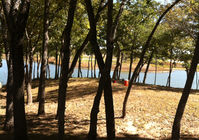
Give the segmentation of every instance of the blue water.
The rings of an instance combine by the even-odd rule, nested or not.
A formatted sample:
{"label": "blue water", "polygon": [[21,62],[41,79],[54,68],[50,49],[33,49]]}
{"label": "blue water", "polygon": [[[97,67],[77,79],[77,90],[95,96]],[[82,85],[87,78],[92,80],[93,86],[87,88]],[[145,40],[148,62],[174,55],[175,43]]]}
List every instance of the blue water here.
{"label": "blue water", "polygon": [[[185,88],[184,87],[186,80],[187,76],[185,71],[181,70],[176,70],[172,72],[171,77],[171,87],[181,88]],[[166,84],[169,73],[167,72],[158,72],[157,74],[156,85],[158,85],[165,86]],[[3,65],[0,69],[0,82],[4,85],[6,84],[7,78],[7,65],[5,60],[3,60]],[[149,84],[154,84],[155,74],[154,72],[149,72],[147,76],[146,83]],[[50,78],[54,78],[55,74],[55,65],[53,64],[49,64],[50,71]],[[128,72],[122,72],[121,75],[121,79],[128,79]],[[82,73],[83,77],[87,77],[87,69],[82,69]],[[196,89],[196,75],[195,75],[192,87],[192,89]],[[75,69],[72,75],[72,77],[77,77],[77,69]],[[145,73],[141,73],[139,77],[140,82],[142,82],[144,74]],[[98,77],[98,74],[99,70],[96,70],[96,74]],[[35,64],[36,66],[37,68],[37,63],[34,63],[33,66],[33,68]],[[91,77],[91,71],[89,74],[89,77]],[[114,72],[111,72],[111,76],[113,73]],[[35,76],[36,74],[36,69],[35,71]],[[49,74],[47,74],[48,79],[49,78],[48,76]],[[198,72],[198,76],[199,78],[199,74]]]}

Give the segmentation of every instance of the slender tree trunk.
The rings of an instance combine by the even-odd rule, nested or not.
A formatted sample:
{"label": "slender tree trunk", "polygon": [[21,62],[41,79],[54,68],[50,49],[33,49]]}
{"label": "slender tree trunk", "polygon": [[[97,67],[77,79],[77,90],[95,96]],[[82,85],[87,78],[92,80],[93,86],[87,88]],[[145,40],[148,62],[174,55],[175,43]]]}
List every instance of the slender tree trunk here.
{"label": "slender tree trunk", "polygon": [[181,98],[177,108],[175,117],[172,129],[172,140],[179,140],[180,138],[180,125],[181,121],[185,108],[190,92],[194,77],[195,72],[196,70],[199,59],[199,35],[198,35],[195,49],[194,54],[189,72],[185,86],[183,90]]}
{"label": "slender tree trunk", "polygon": [[89,54],[88,64],[87,75],[87,79],[89,77],[90,67],[90,56]]}
{"label": "slender tree trunk", "polygon": [[61,63],[61,56],[59,55],[58,70],[57,75],[58,73],[58,79],[60,77],[60,73]]}
{"label": "slender tree trunk", "polygon": [[[28,47],[26,51],[27,51],[26,54],[27,52],[26,57],[26,84],[25,88],[26,86],[27,98],[27,104],[31,104],[32,102],[32,94],[31,89],[32,75],[32,71],[33,55],[33,50],[31,41],[31,37],[30,39],[26,30],[26,36],[28,43]],[[29,71],[28,68],[28,59],[29,61]]]}
{"label": "slender tree trunk", "polygon": [[37,79],[39,79],[39,64],[40,66],[39,54],[37,52]]}
{"label": "slender tree trunk", "polygon": [[150,45],[150,43],[155,32],[161,21],[166,14],[179,2],[180,2],[180,0],[176,0],[172,5],[167,8],[159,18],[156,23],[156,24],[153,29],[148,38],[143,48],[141,55],[140,54],[140,59],[135,69],[134,70],[133,74],[130,81],[129,80],[129,84],[125,97],[124,96],[123,107],[122,114],[121,118],[124,118],[126,115],[126,107],[129,95],[130,95],[131,88],[133,84],[133,83],[137,77],[137,75],[141,65],[143,64],[145,54],[147,51]]}
{"label": "slender tree trunk", "polygon": [[156,53],[155,64],[155,74],[154,85],[156,85],[157,77],[157,55]]}
{"label": "slender tree trunk", "polygon": [[120,67],[118,77],[118,81],[120,78],[122,68],[123,58],[123,53],[121,53],[121,54]]}
{"label": "slender tree trunk", "polygon": [[33,52],[32,47],[30,52],[29,59],[29,64],[30,66],[28,74],[28,78],[27,81],[28,79],[27,84],[27,103],[30,104],[32,103],[32,90],[31,92],[32,86],[31,87],[32,79],[32,73],[33,59]]}
{"label": "slender tree trunk", "polygon": [[173,67],[172,61],[173,49],[171,47],[170,54],[170,63],[169,76],[168,77],[166,86],[170,87],[171,79],[171,75]]}
{"label": "slender tree trunk", "polygon": [[112,91],[110,74],[112,62],[113,48],[113,43],[115,36],[117,26],[119,21],[119,17],[120,17],[123,10],[124,1],[122,1],[122,3],[120,7],[120,9],[117,16],[116,17],[114,24],[113,25],[112,18],[113,4],[113,0],[109,0],[108,3],[108,14],[107,33],[107,54],[106,61],[105,65],[97,42],[96,34],[97,36],[96,28],[96,24],[92,6],[90,0],[85,0],[87,10],[89,18],[90,28],[91,26],[91,32],[90,41],[94,49],[95,55],[97,59],[98,65],[102,76],[100,76],[105,78],[103,82],[107,84],[104,85],[104,95],[105,105],[107,133],[107,139],[109,140],[113,140],[115,137],[115,130],[114,111],[113,102]]}
{"label": "slender tree trunk", "polygon": [[56,53],[55,60],[56,58],[55,62],[56,60],[55,65],[55,79],[58,79],[58,46],[56,46]]}
{"label": "slender tree trunk", "polygon": [[46,72],[47,62],[48,44],[49,38],[48,34],[49,20],[48,22],[49,10],[49,0],[45,0],[44,12],[43,31],[43,36],[42,53],[42,59],[41,70],[39,83],[38,98],[37,98],[39,102],[38,115],[46,114],[45,113],[45,106],[44,108],[45,102],[45,86]]}
{"label": "slender tree trunk", "polygon": [[101,77],[99,83],[98,90],[96,96],[95,96],[93,105],[90,115],[90,127],[88,135],[88,140],[96,140],[97,134],[97,116],[99,112],[99,108],[100,102],[102,96],[103,88],[105,84],[104,81],[104,77]]}
{"label": "slender tree trunk", "polygon": [[8,77],[6,89],[7,93],[6,100],[6,118],[4,124],[4,130],[9,131],[11,131],[14,127],[14,122],[13,107],[13,93],[12,89],[13,83],[13,69],[12,60],[9,58],[7,66],[8,66]]}
{"label": "slender tree trunk", "polygon": [[34,61],[33,62],[33,79],[37,78],[34,76],[36,76],[35,73],[36,69],[36,65]]}
{"label": "slender tree trunk", "polygon": [[132,51],[130,56],[130,60],[129,71],[128,79],[129,81],[131,76],[132,70],[133,58],[133,51]]}
{"label": "slender tree trunk", "polygon": [[49,59],[50,57],[48,52],[47,65],[47,69],[48,79],[50,79],[50,72]]}
{"label": "slender tree trunk", "polygon": [[117,57],[116,64],[113,74],[112,79],[117,80],[115,79],[119,79],[118,74],[119,76],[119,70],[118,69],[121,64],[120,63],[120,55],[121,51],[118,44],[117,49]]}
{"label": "slender tree trunk", "polygon": [[0,11],[1,13],[0,17],[1,21],[1,27],[2,25],[1,31],[3,40],[3,44],[5,49],[6,59],[8,69],[8,73],[6,89],[7,94],[6,97],[6,115],[3,129],[7,131],[11,131],[14,127],[14,123],[13,106],[13,95],[12,91],[13,81],[13,68],[12,61],[10,57],[10,51],[8,41],[8,29],[6,25],[6,23],[3,12],[4,11]]}
{"label": "slender tree trunk", "polygon": [[93,78],[93,55],[91,55],[91,78]]}
{"label": "slender tree trunk", "polygon": [[79,58],[78,71],[78,77],[82,77],[81,64],[81,55]]}
{"label": "slender tree trunk", "polygon": [[68,13],[68,17],[67,24],[64,30],[63,35],[64,42],[63,51],[63,57],[61,67],[62,67],[61,72],[61,74],[59,86],[58,106],[58,125],[59,130],[58,139],[60,140],[64,140],[64,132],[65,114],[65,105],[66,95],[69,77],[68,76],[69,72],[70,54],[70,40],[71,31],[73,23],[76,6],[77,0],[71,0],[70,3],[70,5]]}
{"label": "slender tree trunk", "polygon": [[95,57],[94,64],[94,78],[96,78],[96,64],[97,62]]}
{"label": "slender tree trunk", "polygon": [[147,66],[145,71],[143,80],[143,84],[145,84],[146,79],[149,68],[150,65],[153,57],[154,51],[154,49],[153,49],[150,56],[148,60]]}

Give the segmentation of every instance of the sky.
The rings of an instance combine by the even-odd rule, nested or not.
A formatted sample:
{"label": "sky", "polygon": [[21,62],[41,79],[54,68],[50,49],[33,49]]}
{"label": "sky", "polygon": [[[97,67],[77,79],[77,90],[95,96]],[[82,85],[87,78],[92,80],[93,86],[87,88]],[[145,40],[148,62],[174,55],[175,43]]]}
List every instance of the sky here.
{"label": "sky", "polygon": [[155,0],[157,1],[161,3],[161,4],[165,4],[170,3],[173,1],[171,0]]}

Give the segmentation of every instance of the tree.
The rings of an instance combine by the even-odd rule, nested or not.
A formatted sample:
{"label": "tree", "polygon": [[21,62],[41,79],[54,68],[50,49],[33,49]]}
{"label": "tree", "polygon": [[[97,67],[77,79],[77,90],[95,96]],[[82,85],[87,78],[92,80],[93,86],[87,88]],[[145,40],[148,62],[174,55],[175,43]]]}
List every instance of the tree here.
{"label": "tree", "polygon": [[24,99],[24,70],[23,49],[23,38],[28,17],[29,12],[30,2],[29,0],[17,1],[17,2],[12,1],[2,0],[2,3],[5,16],[7,24],[9,37],[9,45],[11,57],[13,65],[13,84],[12,89],[13,93],[14,113],[14,138],[15,140],[24,139],[24,140],[28,139],[27,136],[26,120],[25,116]]}
{"label": "tree", "polygon": [[7,61],[8,73],[6,89],[7,94],[6,99],[6,118],[4,124],[4,130],[11,131],[14,127],[14,123],[13,106],[13,95],[12,91],[13,81],[13,68],[12,61],[10,55],[10,51],[8,43],[8,29],[6,24],[5,17],[2,10],[2,12],[0,17],[1,19],[1,23],[2,27],[1,31],[3,36],[2,36],[4,48],[5,48],[6,60]]}
{"label": "tree", "polygon": [[193,81],[194,76],[196,71],[197,65],[199,61],[199,53],[198,55],[199,49],[199,34],[198,36],[198,40],[197,38],[196,46],[194,52],[194,56],[193,56],[191,65],[187,79],[185,86],[183,90],[181,98],[179,103],[178,106],[175,117],[172,129],[172,140],[176,140],[180,139],[180,124],[185,108],[190,92]]}
{"label": "tree", "polygon": [[65,108],[66,92],[68,81],[69,66],[70,58],[70,45],[71,37],[70,39],[71,33],[71,31],[74,19],[74,15],[76,7],[77,0],[71,0],[69,5],[68,17],[66,26],[63,32],[63,38],[64,42],[63,51],[63,57],[61,67],[61,75],[59,85],[59,89],[58,106],[58,119],[59,131],[59,135],[58,135],[59,140],[63,140],[64,138],[64,130]]}
{"label": "tree", "polygon": [[96,139],[96,135],[97,115],[99,111],[99,105],[102,94],[103,89],[104,91],[105,106],[106,118],[107,138],[111,140],[115,138],[115,130],[114,113],[111,82],[110,73],[112,63],[113,47],[116,31],[118,25],[119,19],[122,13],[125,1],[125,0],[121,2],[120,8],[118,13],[113,23],[113,17],[112,13],[113,7],[113,1],[111,0],[108,1],[108,11],[107,16],[108,14],[107,31],[107,40],[106,38],[107,44],[107,54],[105,63],[104,64],[103,58],[98,45],[97,38],[96,23],[93,11],[93,8],[90,0],[85,0],[86,6],[86,7],[88,14],[90,26],[90,31],[91,33],[90,38],[90,42],[93,48],[98,64],[100,70],[101,76],[99,83],[97,94],[95,97],[93,105],[91,112],[91,123],[88,138],[94,140]]}
{"label": "tree", "polygon": [[150,45],[151,40],[156,30],[164,16],[179,2],[180,2],[180,0],[176,0],[172,5],[167,8],[159,18],[156,23],[146,42],[142,50],[142,52],[140,56],[140,59],[135,69],[134,70],[133,74],[129,83],[129,85],[124,99],[123,104],[122,116],[120,117],[124,118],[126,114],[126,106],[128,98],[130,94],[130,92],[132,85],[137,78],[138,75],[141,68],[142,68],[144,60],[145,53],[146,53]]}
{"label": "tree", "polygon": [[48,47],[49,37],[48,33],[49,25],[49,10],[50,6],[49,8],[50,3],[49,0],[44,0],[44,11],[43,28],[43,36],[42,51],[42,55],[41,70],[39,83],[38,96],[39,106],[38,111],[38,115],[46,114],[45,113],[45,106],[44,108],[45,102],[45,82],[46,74],[47,60],[48,54],[47,56],[48,51]]}

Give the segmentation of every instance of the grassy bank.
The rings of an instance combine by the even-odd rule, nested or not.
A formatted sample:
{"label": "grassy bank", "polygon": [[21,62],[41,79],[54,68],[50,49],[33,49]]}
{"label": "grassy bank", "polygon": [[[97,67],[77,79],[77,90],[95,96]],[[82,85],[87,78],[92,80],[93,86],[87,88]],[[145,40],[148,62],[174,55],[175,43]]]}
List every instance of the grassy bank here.
{"label": "grassy bank", "polygon": [[[177,105],[180,98],[182,89],[167,88],[158,86],[144,85],[133,85],[133,87],[129,99],[127,107],[127,117],[124,119],[120,119],[123,99],[127,88],[121,83],[114,83],[113,85],[114,106],[115,114],[116,132],[117,140],[158,139],[170,139],[172,125]],[[89,129],[89,118],[91,109],[98,84],[98,79],[76,78],[72,78],[69,83],[66,105],[66,114],[65,121],[66,119],[65,129],[66,137],[71,140],[81,140],[85,139]],[[55,117],[57,107],[58,81],[51,80],[47,82],[48,84],[46,90],[46,104],[45,108],[46,112],[46,116],[37,117],[38,102],[36,102],[36,98],[38,89],[38,81],[33,81],[33,104],[29,105],[26,105],[26,109],[28,128],[28,132],[30,139],[34,140],[35,139],[39,140],[46,139],[57,139],[57,120],[54,119]],[[190,95],[182,122],[182,131],[183,139],[188,138],[188,139],[199,138],[199,91],[192,91],[192,94]],[[13,136],[2,131],[3,123],[5,116],[6,93],[1,91],[0,94],[0,140],[11,138]],[[98,136],[100,140],[106,136],[104,104],[104,99],[101,100],[98,127]]]}

